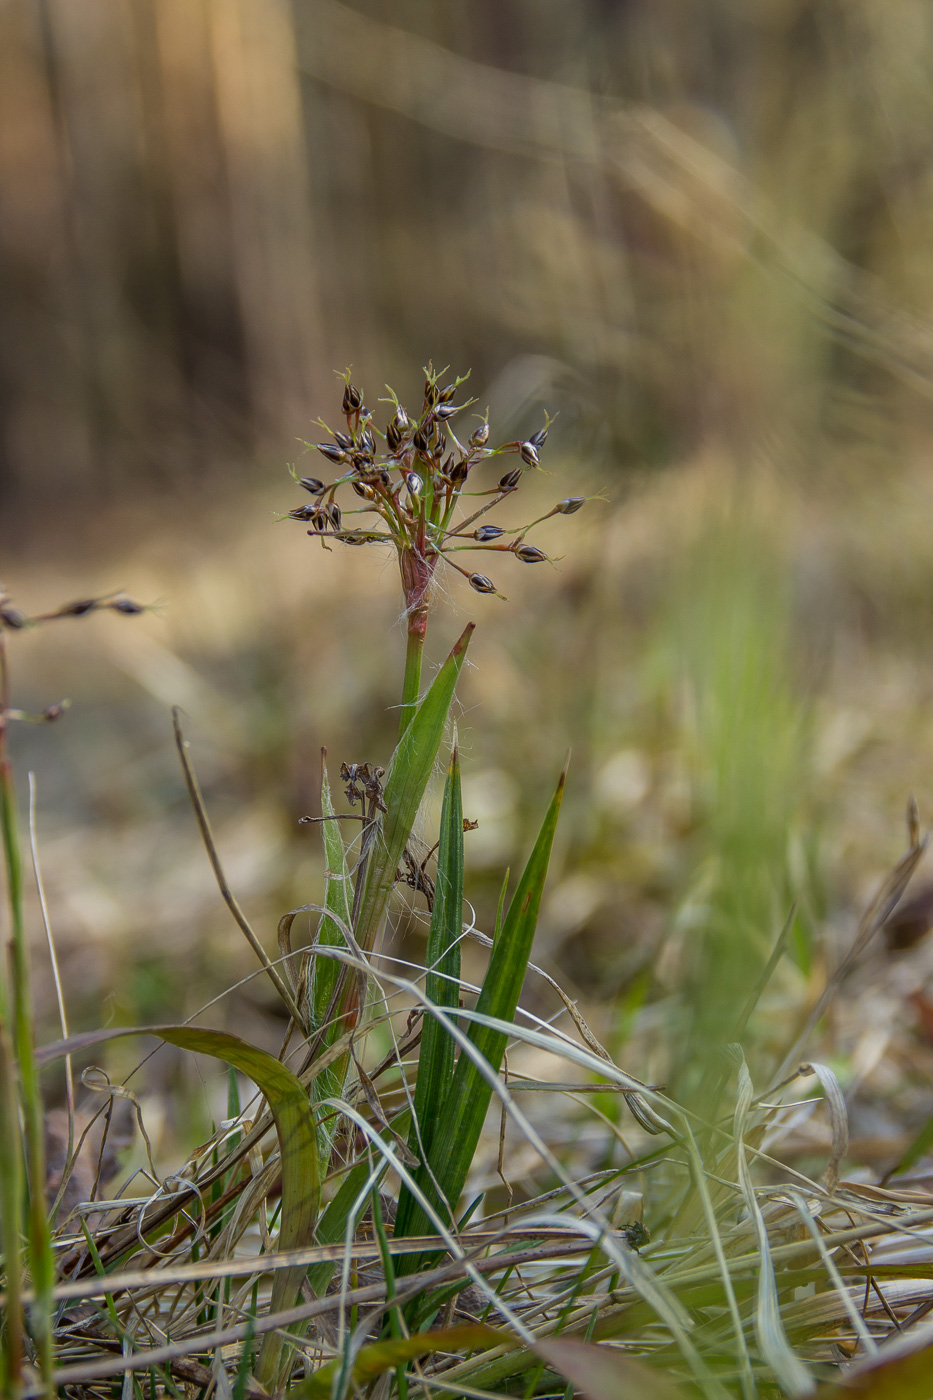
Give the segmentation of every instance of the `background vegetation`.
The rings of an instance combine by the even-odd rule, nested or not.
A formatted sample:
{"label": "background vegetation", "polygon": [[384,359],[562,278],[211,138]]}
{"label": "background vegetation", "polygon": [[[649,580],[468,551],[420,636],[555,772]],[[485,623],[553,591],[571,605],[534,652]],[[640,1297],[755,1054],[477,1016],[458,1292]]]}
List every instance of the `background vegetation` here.
{"label": "background vegetation", "polygon": [[[464,370],[501,437],[519,437],[557,413],[538,490],[542,512],[568,492],[606,497],[540,532],[557,571],[498,579],[510,602],[453,591],[450,638],[434,638],[436,665],[467,619],[480,623],[458,690],[464,813],[481,824],[467,839],[468,894],[489,929],[504,871],[528,851],[568,743],[574,757],[533,956],[582,1001],[620,1064],[688,1099],[707,1092],[711,1050],[729,1037],[792,907],[787,949],[745,1038],[751,1074],[764,1083],[852,941],[860,912],[901,851],[908,795],[930,813],[931,478],[933,27],[924,0],[860,3],[511,0],[506,4],[299,0],[11,0],[0,12],[0,537],[2,582],[29,611],[118,586],[161,606],[143,619],[91,618],[15,638],[16,703],[35,710],[67,694],[75,703],[55,729],[18,726],[10,739],[15,767],[36,772],[40,845],[73,1027],[182,1019],[253,968],[219,908],[174,756],[168,706],[181,704],[227,869],[247,910],[270,939],[279,913],[318,896],[324,856],[299,816],[318,812],[320,745],[333,763],[384,757],[395,735],[404,626],[385,560],[338,548],[329,556],[275,516],[295,503],[284,463],[317,473],[315,417],[331,415],[345,364],[374,397],[383,380],[415,399],[426,360]],[[896,952],[877,938],[854,969],[813,1045],[841,1076],[852,1130],[847,1176],[880,1181],[933,1114],[931,964],[923,873]],[[161,1052],[146,1083],[146,1118],[157,1155],[207,1133],[221,1090],[180,1052]],[[270,990],[254,979],[222,1002],[211,1020],[277,1051],[281,1026]],[[785,1150],[806,1170],[830,1145],[819,1115],[798,1123]],[[56,1034],[50,978],[37,954],[34,974],[44,1038]],[[399,912],[398,949],[421,960],[425,929]],[[548,990],[529,983],[525,1002],[542,1016],[558,1009]],[[114,1077],[133,1063],[119,1041],[106,1060]]]}

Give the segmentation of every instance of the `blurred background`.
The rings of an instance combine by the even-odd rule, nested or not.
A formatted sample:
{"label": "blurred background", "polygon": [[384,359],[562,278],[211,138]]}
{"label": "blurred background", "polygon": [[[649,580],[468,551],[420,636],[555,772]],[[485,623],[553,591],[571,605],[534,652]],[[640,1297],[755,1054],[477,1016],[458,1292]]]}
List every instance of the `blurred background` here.
{"label": "blurred background", "polygon": [[[317,474],[315,418],[336,422],[344,366],[375,401],[387,382],[415,409],[427,360],[465,373],[498,442],[556,418],[526,513],[571,493],[600,498],[534,536],[560,562],[554,571],[502,570],[509,605],[453,587],[436,609],[429,648],[437,661],[468,618],[480,623],[461,693],[466,812],[481,822],[466,856],[480,927],[490,926],[503,870],[522,858],[567,747],[573,747],[572,785],[538,940],[538,958],[583,999],[632,1072],[688,1091],[698,1054],[727,1036],[793,907],[789,949],[749,1031],[753,1067],[766,1076],[851,939],[860,909],[905,846],[904,813],[911,792],[929,820],[933,753],[933,460],[933,15],[924,0],[705,0],[355,0],[6,0],[0,9],[0,578],[26,612],[118,587],[157,608],[142,618],[89,616],[11,637],[15,702],[31,710],[68,695],[74,705],[55,728],[19,726],[12,742],[20,776],[36,771],[38,841],[74,1025],[181,1018],[252,969],[212,885],[173,752],[169,706],[180,703],[230,879],[271,949],[279,914],[320,895],[321,850],[300,816],[317,810],[320,758],[384,761],[391,748],[404,642],[394,565],[365,551],[324,552],[280,513],[299,503],[286,464]],[[827,1032],[847,1084],[863,1160],[884,1164],[931,1111],[933,1008],[922,899],[911,946],[894,954],[878,939]],[[209,1014],[271,1045],[277,1039],[265,986],[254,980]],[[45,1025],[55,1029],[50,979],[38,950],[35,976]],[[424,925],[400,916],[399,948],[417,957]]]}

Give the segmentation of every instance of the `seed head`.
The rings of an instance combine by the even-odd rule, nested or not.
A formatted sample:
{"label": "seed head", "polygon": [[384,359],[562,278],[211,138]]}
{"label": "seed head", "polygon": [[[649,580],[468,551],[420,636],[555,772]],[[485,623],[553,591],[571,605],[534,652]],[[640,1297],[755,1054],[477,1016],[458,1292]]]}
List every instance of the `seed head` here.
{"label": "seed head", "polygon": [[498,538],[504,534],[503,529],[494,525],[488,524],[476,529],[473,533],[473,538],[481,542],[487,542]]}
{"label": "seed head", "polygon": [[449,478],[452,484],[459,485],[463,483],[467,478],[470,466],[468,459],[462,458],[450,467],[449,472]]}
{"label": "seed head", "polygon": [[440,420],[445,420],[450,418],[460,411],[460,406],[454,404],[449,402],[441,402],[435,410],[435,417]]}
{"label": "seed head", "polygon": [[0,623],[12,630],[19,630],[25,627],[27,622],[26,616],[9,602],[5,601],[0,604]]}
{"label": "seed head", "polygon": [[376,494],[372,486],[362,481],[354,480],[351,484],[357,495],[368,501],[374,500]]}
{"label": "seed head", "polygon": [[363,405],[362,392],[354,385],[349,380],[346,384],[343,396],[343,411],[348,414],[359,410]]}
{"label": "seed head", "polygon": [[313,518],[318,512],[318,506],[312,502],[298,507],[294,508],[288,512],[288,518],[307,521]]}
{"label": "seed head", "polygon": [[325,485],[320,479],[309,477],[300,478],[298,484],[312,494],[319,494],[325,490]]}
{"label": "seed head", "polygon": [[542,550],[532,545],[522,544],[517,546],[514,552],[519,559],[525,563],[535,563],[547,561],[548,557]]}
{"label": "seed head", "polygon": [[371,456],[375,456],[376,447],[375,438],[371,428],[367,426],[360,437],[359,445],[365,452]]}
{"label": "seed head", "polygon": [[413,439],[414,446],[422,455],[430,455],[430,437],[423,427],[419,427],[415,433]]}
{"label": "seed head", "polygon": [[472,447],[479,448],[484,447],[489,437],[489,426],[487,422],[483,422],[470,436],[469,442]]}
{"label": "seed head", "polygon": [[515,468],[501,477],[498,484],[498,489],[503,492],[514,490],[520,482],[522,473],[521,468]]}
{"label": "seed head", "polygon": [[409,494],[413,497],[419,497],[422,491],[424,483],[422,478],[416,472],[409,472],[405,478],[405,483]]}
{"label": "seed head", "polygon": [[402,435],[394,419],[387,426],[385,435],[387,444],[389,448],[393,453],[398,452],[403,440]]}
{"label": "seed head", "polygon": [[425,379],[424,394],[424,403],[429,409],[434,407],[437,404],[440,397],[440,392],[434,379],[429,376]]}
{"label": "seed head", "polygon": [[335,531],[339,530],[341,522],[341,512],[340,508],[334,501],[321,508]]}
{"label": "seed head", "polygon": [[469,578],[469,583],[474,590],[481,593],[493,593],[497,592],[496,587],[488,577],[478,573],[473,573]]}
{"label": "seed head", "polygon": [[521,443],[519,449],[521,457],[526,464],[533,467],[537,467],[540,465],[538,452],[535,443],[530,439]]}
{"label": "seed head", "polygon": [[340,432],[334,432],[334,438],[337,445],[348,451],[352,449],[354,445],[354,441],[353,437],[346,433]]}
{"label": "seed head", "polygon": [[586,498],[576,497],[568,497],[560,501],[556,507],[557,512],[566,515],[572,514],[579,510],[586,502]]}
{"label": "seed head", "polygon": [[347,461],[347,451],[338,445],[329,443],[318,443],[317,450],[329,460],[336,465],[341,465]]}
{"label": "seed head", "polygon": [[541,448],[544,444],[547,438],[549,429],[547,425],[540,429],[529,437],[528,442],[536,448]]}

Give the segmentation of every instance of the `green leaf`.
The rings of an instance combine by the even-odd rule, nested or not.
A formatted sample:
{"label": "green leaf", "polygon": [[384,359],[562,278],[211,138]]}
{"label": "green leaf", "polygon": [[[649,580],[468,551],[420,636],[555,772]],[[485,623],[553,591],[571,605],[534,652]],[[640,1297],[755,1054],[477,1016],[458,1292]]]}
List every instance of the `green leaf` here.
{"label": "green leaf", "polygon": [[[459,1002],[464,866],[463,821],[458,748],[455,734],[443,801],[433,909],[426,953],[426,995],[436,1006],[456,1010]],[[428,1155],[438,1112],[448,1093],[454,1069],[455,1043],[445,1028],[431,1016],[424,1018],[414,1100],[414,1119],[409,1145],[416,1156]],[[406,1192],[405,1205],[412,1198]]]}
{"label": "green leaf", "polygon": [[[318,1155],[314,1117],[305,1090],[293,1072],[268,1053],[227,1033],[184,1026],[170,1025],[87,1032],[43,1048],[35,1057],[40,1067],[57,1059],[112,1039],[141,1034],[152,1034],[183,1049],[219,1058],[247,1075],[265,1096],[274,1120],[281,1156],[282,1196],[279,1250],[298,1249],[312,1242],[320,1192]],[[270,1391],[279,1383],[284,1338],[272,1331],[264,1336],[256,1376]],[[293,1306],[306,1271],[302,1266],[275,1271],[270,1306],[273,1313]]]}
{"label": "green leaf", "polygon": [[[528,964],[564,787],[566,769],[561,777],[532,852],[493,945],[490,960],[475,1012],[507,1022],[513,1021]],[[445,1218],[455,1207],[466,1180],[493,1091],[492,1086],[469,1057],[461,1051],[444,1105],[439,1111],[427,1163],[416,1174],[417,1184]],[[495,1073],[499,1071],[507,1040],[507,1033],[473,1022],[468,1037]],[[407,1237],[431,1231],[432,1227],[421,1205],[409,1207],[404,1232]],[[408,1274],[426,1266],[424,1257],[410,1254],[399,1261],[398,1274]],[[403,1237],[396,1219],[396,1237]],[[439,1200],[434,1181],[442,1192]]]}
{"label": "green leaf", "polygon": [[[322,817],[321,827],[325,859],[325,908],[336,917],[321,919],[316,942],[319,946],[346,948],[346,940],[340,926],[351,927],[351,887],[343,841],[335,815],[326,765],[322,775],[321,803]],[[341,968],[341,962],[329,957],[315,957],[312,964],[310,1009],[311,1028],[314,1032],[322,1026]],[[326,1046],[342,1031],[339,1022],[335,1022],[330,1035],[324,1037]]]}
{"label": "green leaf", "polygon": [[391,761],[383,793],[386,809],[371,843],[354,934],[361,948],[368,951],[373,947],[395,881],[395,877],[438,753],[455,687],[474,626],[472,622],[466,627],[436,676],[414,716],[401,737]]}
{"label": "green leaf", "polygon": [[[352,1379],[355,1386],[363,1386],[375,1380],[386,1371],[398,1367],[408,1361],[440,1352],[447,1353],[511,1344],[511,1338],[483,1324],[473,1323],[373,1343],[361,1348],[353,1368]],[[289,1389],[290,1400],[329,1400],[333,1380],[342,1363],[338,1359],[327,1363],[303,1381]]]}

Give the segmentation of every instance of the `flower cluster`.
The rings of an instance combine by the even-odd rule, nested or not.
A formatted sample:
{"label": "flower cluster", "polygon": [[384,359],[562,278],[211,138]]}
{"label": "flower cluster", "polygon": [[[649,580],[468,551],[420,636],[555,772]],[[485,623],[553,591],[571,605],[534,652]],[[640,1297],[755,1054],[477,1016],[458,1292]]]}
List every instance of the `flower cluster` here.
{"label": "flower cluster", "polygon": [[[342,405],[347,431],[333,431],[321,423],[332,439],[314,446],[339,473],[332,481],[296,476],[297,482],[313,497],[312,501],[289,511],[287,517],[308,523],[308,534],[350,545],[390,542],[397,552],[410,630],[425,630],[431,581],[441,559],[464,576],[475,591],[502,597],[492,579],[465,566],[455,557],[467,551],[506,553],[527,564],[546,562],[549,556],[525,539],[530,528],[555,514],[574,514],[585,502],[585,497],[567,497],[540,518],[514,530],[485,521],[488,512],[519,489],[525,471],[539,467],[539,454],[548,435],[549,422],[525,440],[489,448],[489,422],[484,418],[461,442],[451,421],[471,404],[454,402],[466,375],[446,384],[430,365],[426,368],[421,414],[412,417],[391,391],[389,402],[394,411],[383,432],[374,427],[374,413],[365,406],[362,391],[346,377]],[[487,459],[511,454],[520,459],[491,486],[468,490],[474,468]],[[346,487],[357,497],[352,509],[337,503],[337,492]],[[372,523],[348,525],[348,517],[374,516]],[[477,503],[473,509],[464,508],[465,496]]]}

